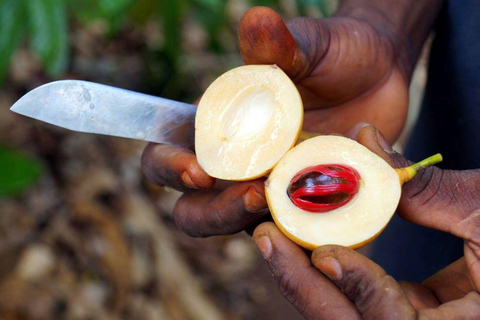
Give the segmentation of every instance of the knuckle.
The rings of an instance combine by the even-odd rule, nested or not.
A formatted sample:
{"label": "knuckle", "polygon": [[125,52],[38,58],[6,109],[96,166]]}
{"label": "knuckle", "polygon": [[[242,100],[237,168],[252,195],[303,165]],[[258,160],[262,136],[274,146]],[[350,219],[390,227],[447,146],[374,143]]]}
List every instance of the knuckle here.
{"label": "knuckle", "polygon": [[393,151],[387,152],[390,157],[391,160],[394,167],[397,168],[401,168],[411,166],[409,165],[414,164],[407,159],[400,153],[394,150]]}
{"label": "knuckle", "polygon": [[277,285],[280,292],[280,293],[292,303],[292,300],[296,300],[296,297],[298,293],[298,282],[294,279],[292,275],[288,274],[282,274],[276,279],[277,281]]}
{"label": "knuckle", "polygon": [[362,270],[357,270],[359,269],[344,273],[341,285],[340,285],[345,293],[351,300],[356,301],[368,300],[370,293],[373,289],[373,285],[372,281],[368,281],[366,276]]}
{"label": "knuckle", "polygon": [[308,313],[309,307],[309,294],[308,289],[301,285],[301,283],[295,279],[294,275],[290,274],[282,274],[276,278],[278,288],[281,294],[297,309],[299,313],[304,315]]}
{"label": "knuckle", "polygon": [[237,230],[237,225],[233,222],[235,221],[229,221],[226,217],[225,212],[222,212],[218,210],[215,209],[210,211],[210,214],[208,219],[208,223],[211,228],[211,229],[215,230],[216,235],[217,234],[229,234],[234,233],[239,231],[241,230]]}
{"label": "knuckle", "polygon": [[383,272],[373,275],[368,276],[363,270],[355,270],[345,274],[342,280],[343,284],[342,286],[345,293],[353,302],[354,300],[359,310],[365,311],[373,306],[377,306],[384,299],[389,300],[390,296],[397,293],[391,289],[396,282],[391,276],[387,275]]}
{"label": "knuckle", "polygon": [[177,203],[174,210],[174,222],[181,231],[192,237],[207,237],[217,235],[233,234],[241,230],[236,224],[226,218],[226,212],[222,212],[214,208],[196,203],[194,204],[181,198]]}

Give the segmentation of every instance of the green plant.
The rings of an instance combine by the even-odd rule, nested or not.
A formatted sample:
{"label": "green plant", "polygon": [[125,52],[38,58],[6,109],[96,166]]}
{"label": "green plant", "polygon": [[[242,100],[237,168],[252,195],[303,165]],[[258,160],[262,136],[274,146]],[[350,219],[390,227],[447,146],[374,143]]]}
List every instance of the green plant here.
{"label": "green plant", "polygon": [[41,175],[43,171],[43,167],[39,161],[33,158],[28,157],[16,151],[0,146],[0,197],[5,196],[10,196],[15,195],[23,191],[32,185]]}
{"label": "green plant", "polygon": [[[46,0],[0,0],[0,80],[3,79],[8,69],[11,58],[18,46],[27,42],[30,48],[40,59],[48,76],[57,77],[63,74],[67,68],[69,57],[68,43],[69,21],[78,21],[82,24],[86,24],[93,20],[100,19],[106,21],[109,28],[110,34],[114,34],[123,23],[141,24],[151,19],[158,19],[163,27],[165,40],[162,46],[165,55],[175,67],[181,52],[181,25],[186,16],[193,17],[207,32],[209,39],[209,50],[220,53],[224,50],[219,40],[221,30],[228,27],[229,22],[226,13],[226,1],[222,0]],[[316,8],[324,16],[331,14],[333,6],[338,0],[296,0],[294,4],[299,14],[306,14],[308,8]],[[281,10],[281,0],[245,0],[250,5],[262,5]]]}
{"label": "green plant", "polygon": [[43,62],[46,70],[51,76],[56,76],[62,73],[65,69],[67,61],[68,53],[67,16],[64,0],[0,0],[0,22],[2,26],[0,29],[0,76],[3,76],[7,70],[11,56],[17,47],[27,35],[28,36],[32,50],[35,51]]}

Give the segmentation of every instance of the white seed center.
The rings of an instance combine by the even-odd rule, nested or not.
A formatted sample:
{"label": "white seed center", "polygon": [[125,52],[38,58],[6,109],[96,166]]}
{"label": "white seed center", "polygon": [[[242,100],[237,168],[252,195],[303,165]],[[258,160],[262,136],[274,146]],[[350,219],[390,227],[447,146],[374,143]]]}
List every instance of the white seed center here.
{"label": "white seed center", "polygon": [[228,140],[242,140],[254,136],[259,132],[270,122],[276,103],[274,94],[267,87],[252,87],[242,92],[237,95],[226,109],[222,121],[222,128],[221,132],[224,138]]}

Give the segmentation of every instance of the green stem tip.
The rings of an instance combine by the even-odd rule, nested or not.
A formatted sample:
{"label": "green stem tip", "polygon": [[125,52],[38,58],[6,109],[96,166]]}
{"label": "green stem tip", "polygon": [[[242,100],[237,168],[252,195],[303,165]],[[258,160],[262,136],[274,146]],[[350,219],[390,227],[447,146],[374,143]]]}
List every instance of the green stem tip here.
{"label": "green stem tip", "polygon": [[408,167],[396,169],[400,179],[400,182],[403,184],[407,182],[413,178],[419,172],[425,169],[442,161],[443,159],[442,155],[439,153],[436,154],[423,160]]}
{"label": "green stem tip", "polygon": [[443,159],[442,155],[439,153],[436,154],[425,159],[419,162],[414,164],[411,166],[410,167],[417,171],[417,172],[423,170],[428,167],[436,164],[442,161]]}

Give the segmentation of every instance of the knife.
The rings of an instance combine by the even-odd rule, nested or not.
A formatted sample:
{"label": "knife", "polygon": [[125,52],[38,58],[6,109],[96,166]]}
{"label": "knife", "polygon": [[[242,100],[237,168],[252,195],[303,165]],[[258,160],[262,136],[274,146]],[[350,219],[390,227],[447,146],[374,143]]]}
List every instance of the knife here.
{"label": "knife", "polygon": [[22,97],[12,106],[10,110],[22,115],[74,131],[114,136],[193,148],[194,142],[194,127],[196,106],[114,87],[91,82],[75,80],[63,80],[45,84],[29,92]]}

